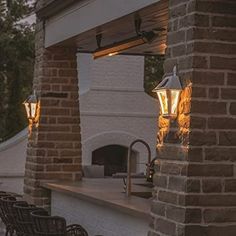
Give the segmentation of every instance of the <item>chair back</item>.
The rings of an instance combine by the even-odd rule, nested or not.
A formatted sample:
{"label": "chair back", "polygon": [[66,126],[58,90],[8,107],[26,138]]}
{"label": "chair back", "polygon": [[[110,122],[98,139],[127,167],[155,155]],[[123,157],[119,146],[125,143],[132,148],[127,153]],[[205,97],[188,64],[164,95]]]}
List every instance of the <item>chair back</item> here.
{"label": "chair back", "polygon": [[67,234],[65,235],[70,236],[88,236],[88,234],[86,230],[80,225],[76,224],[71,225],[67,226]]}
{"label": "chair back", "polygon": [[6,222],[7,220],[7,225],[8,225],[14,230],[18,233],[20,230],[18,223],[16,219],[16,211],[14,207],[13,207],[15,203],[19,202],[26,203],[23,201],[17,201],[17,198],[13,196],[8,196],[0,199],[2,205],[2,209],[5,217]]}
{"label": "chair back", "polygon": [[36,235],[39,236],[66,236],[66,221],[64,218],[57,216],[48,216],[47,212],[46,212],[42,210],[37,210],[32,212],[31,213],[31,214],[33,221],[34,226]]}
{"label": "chair back", "polygon": [[8,224],[7,218],[5,213],[4,206],[2,199],[2,198],[11,196],[6,192],[0,191],[0,218],[5,226],[9,225]]}
{"label": "chair back", "polygon": [[30,205],[27,203],[22,202],[20,203],[15,203],[13,207],[15,208],[16,214],[16,219],[18,223],[20,230],[21,233],[25,236],[31,236],[35,235],[34,233],[34,229],[33,220],[31,214],[32,211],[38,210],[40,209],[41,211],[41,208],[39,208],[34,205]]}
{"label": "chair back", "polygon": [[5,196],[0,198],[0,203],[2,210],[3,213],[8,222],[12,220],[9,219],[15,216],[14,215],[12,211],[13,204],[16,202],[16,198],[12,196]]}

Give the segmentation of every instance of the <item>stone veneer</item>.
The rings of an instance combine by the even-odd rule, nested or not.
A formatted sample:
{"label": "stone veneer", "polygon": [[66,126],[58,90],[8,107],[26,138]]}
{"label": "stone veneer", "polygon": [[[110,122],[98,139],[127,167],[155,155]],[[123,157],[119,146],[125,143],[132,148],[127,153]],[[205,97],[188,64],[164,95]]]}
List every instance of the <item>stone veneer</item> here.
{"label": "stone veneer", "polygon": [[174,122],[170,122],[161,117],[159,121],[160,129],[158,137],[159,162],[156,168],[158,172],[154,178],[156,195],[152,205],[152,222],[149,236],[164,236],[168,235],[175,236],[210,236],[223,235],[232,236],[236,235],[236,117],[236,20],[235,16],[236,10],[236,2],[228,0],[197,0],[169,0],[169,26],[167,44],[168,45],[165,66],[165,72],[170,73],[174,65],[178,65],[178,72],[185,87],[180,104],[180,113],[178,119]]}
{"label": "stone veneer", "polygon": [[44,37],[43,22],[38,22],[36,28],[36,58],[35,65],[34,86],[40,101],[40,110],[38,123],[33,128],[28,142],[24,189],[25,197],[29,201],[41,206],[48,207],[50,203],[50,195],[48,191],[40,187],[41,181],[62,180],[75,181],[81,179],[81,146],[80,123],[79,112],[78,89],[77,67],[76,58],[76,48],[62,48],[56,47],[49,49],[44,49]]}

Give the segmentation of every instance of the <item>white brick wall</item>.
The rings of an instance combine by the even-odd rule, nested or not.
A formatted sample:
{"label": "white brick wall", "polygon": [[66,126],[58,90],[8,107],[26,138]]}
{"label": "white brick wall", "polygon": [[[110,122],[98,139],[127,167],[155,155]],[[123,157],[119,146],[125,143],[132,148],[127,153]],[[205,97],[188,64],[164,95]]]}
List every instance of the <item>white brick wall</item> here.
{"label": "white brick wall", "polygon": [[25,165],[26,156],[27,136],[28,131],[29,130],[25,129],[12,138],[0,144],[0,191],[10,191],[19,193],[23,193],[23,180]]}
{"label": "white brick wall", "polygon": [[[120,145],[128,147],[131,142],[138,138],[145,140],[150,145],[152,152],[152,157],[155,157],[156,152],[157,114],[158,106],[156,101],[144,92],[144,57],[140,56],[118,56],[102,58],[97,60],[93,60],[91,55],[87,54],[78,54],[78,66],[80,93],[81,126],[82,134],[82,164],[91,165],[92,151],[108,145]],[[137,144],[133,147],[139,154],[139,163],[147,163],[147,155],[145,147]],[[137,172],[145,170],[145,165],[141,164],[137,166]]]}
{"label": "white brick wall", "polygon": [[23,175],[20,177],[14,177],[10,176],[6,177],[0,177],[0,191],[14,192],[16,193],[23,194],[23,189],[24,179]]}
{"label": "white brick wall", "polygon": [[147,234],[148,230],[149,219],[143,219],[129,215],[107,207],[96,204],[91,203],[77,198],[53,191],[52,192],[52,214],[61,216],[65,217],[68,223],[77,223],[82,225],[88,232],[90,236],[98,235],[109,236],[143,236]]}

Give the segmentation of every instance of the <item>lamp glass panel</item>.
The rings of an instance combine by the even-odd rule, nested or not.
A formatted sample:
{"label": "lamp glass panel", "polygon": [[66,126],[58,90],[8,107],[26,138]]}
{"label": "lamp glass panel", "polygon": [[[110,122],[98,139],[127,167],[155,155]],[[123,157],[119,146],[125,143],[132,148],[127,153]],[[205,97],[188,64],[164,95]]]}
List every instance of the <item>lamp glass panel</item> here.
{"label": "lamp glass panel", "polygon": [[171,90],[171,115],[177,115],[178,107],[178,103],[180,95],[180,92],[182,91],[178,90]]}
{"label": "lamp glass panel", "polygon": [[159,100],[161,108],[161,111],[163,115],[167,115],[168,113],[168,102],[167,91],[165,90],[161,90],[157,91],[157,93]]}
{"label": "lamp glass panel", "polygon": [[31,117],[30,108],[30,104],[26,102],[24,103],[27,115],[27,118],[30,118]]}
{"label": "lamp glass panel", "polygon": [[31,106],[31,118],[35,118],[36,117],[36,113],[37,103],[32,103],[30,104]]}

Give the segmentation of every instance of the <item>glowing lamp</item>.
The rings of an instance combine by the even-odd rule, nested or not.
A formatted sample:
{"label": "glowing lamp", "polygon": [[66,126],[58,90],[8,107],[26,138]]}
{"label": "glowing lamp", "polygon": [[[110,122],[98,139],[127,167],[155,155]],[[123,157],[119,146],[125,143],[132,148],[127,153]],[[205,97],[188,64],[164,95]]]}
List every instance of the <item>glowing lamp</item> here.
{"label": "glowing lamp", "polygon": [[157,87],[152,91],[157,93],[157,96],[159,100],[161,109],[161,113],[163,117],[171,118],[175,118],[177,116],[178,110],[178,105],[181,91],[183,90],[178,76],[176,74],[176,65],[173,69],[173,75],[165,77],[157,86]]}
{"label": "glowing lamp", "polygon": [[34,121],[36,119],[38,106],[38,101],[35,91],[33,91],[35,92],[31,95],[25,100],[23,104],[24,104],[26,110],[27,116],[28,119],[32,121]]}

